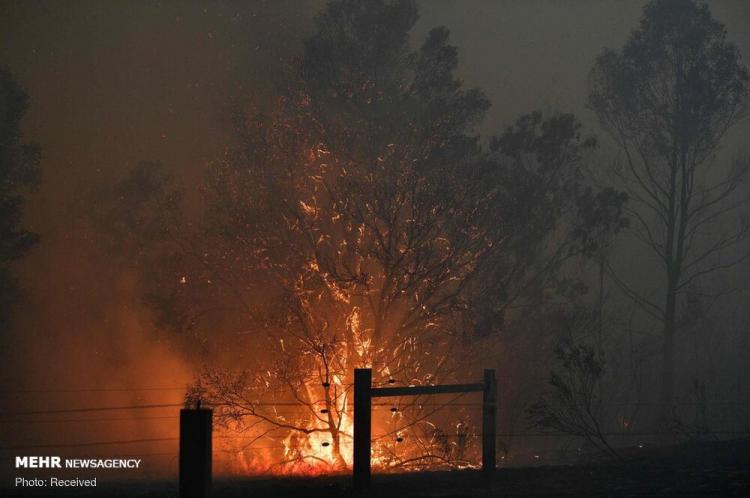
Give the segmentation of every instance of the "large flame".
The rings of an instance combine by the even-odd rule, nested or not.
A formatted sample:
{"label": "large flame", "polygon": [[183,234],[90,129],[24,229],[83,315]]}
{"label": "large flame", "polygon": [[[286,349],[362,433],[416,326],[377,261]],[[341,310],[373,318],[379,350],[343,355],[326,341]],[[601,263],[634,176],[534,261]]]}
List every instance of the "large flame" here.
{"label": "large flame", "polygon": [[[333,437],[326,424],[310,416],[311,428],[318,429],[309,433],[291,430],[282,435],[255,433],[251,435],[229,431],[219,432],[216,440],[220,442],[216,449],[217,473],[232,475],[274,475],[315,476],[349,472],[352,466],[353,448],[353,408],[350,396],[340,396],[336,401],[336,411],[340,414],[338,443]],[[400,402],[388,403],[375,401],[373,405],[372,423],[371,468],[376,472],[420,470],[430,468],[478,468],[478,439],[465,421],[453,422],[456,434],[460,435],[461,440],[440,435],[438,424],[431,421],[441,403],[432,403],[426,416],[408,416],[404,414],[412,409],[418,414],[423,414],[424,406],[419,404],[400,407]],[[423,428],[433,429],[433,433],[415,432],[410,421],[421,420]],[[347,385],[344,379],[334,375],[332,382],[342,389]],[[429,448],[440,447],[445,458],[430,454]],[[451,454],[456,455],[460,445],[465,445],[457,459],[450,463]],[[449,413],[441,421],[455,420],[454,413]],[[278,413],[281,420],[287,420],[280,408]],[[320,386],[306,386],[311,393]],[[450,399],[444,405],[450,407]],[[406,460],[410,465],[401,465]]]}

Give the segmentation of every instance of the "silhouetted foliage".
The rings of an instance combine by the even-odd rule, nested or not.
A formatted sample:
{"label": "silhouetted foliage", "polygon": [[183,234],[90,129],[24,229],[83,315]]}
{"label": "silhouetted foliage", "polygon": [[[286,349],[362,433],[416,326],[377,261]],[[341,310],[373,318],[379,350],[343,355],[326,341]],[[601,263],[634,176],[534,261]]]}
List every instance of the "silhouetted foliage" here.
{"label": "silhouetted foliage", "polygon": [[156,324],[160,329],[185,331],[190,329],[190,315],[176,308],[172,302],[176,290],[173,284],[184,278],[185,259],[192,257],[191,246],[185,239],[182,195],[173,173],[159,161],[142,161],[111,187],[103,189],[95,194],[93,201],[99,208],[91,213],[92,222],[100,236],[104,251],[118,264],[134,269],[141,278],[140,284],[145,303],[155,311]]}
{"label": "silhouetted foliage", "polygon": [[585,345],[576,343],[570,339],[564,339],[553,349],[560,364],[560,369],[552,372],[549,382],[552,390],[529,408],[528,413],[533,426],[545,429],[550,429],[583,438],[594,447],[612,456],[618,456],[616,451],[610,446],[602,429],[600,386],[604,373],[604,361],[593,349]]}
{"label": "silhouetted foliage", "polygon": [[0,332],[6,330],[10,324],[12,307],[16,300],[17,292],[16,282],[10,271],[9,264],[23,256],[38,240],[38,236],[21,227],[23,211],[23,190],[38,185],[39,177],[40,149],[37,144],[23,143],[20,131],[20,122],[26,110],[28,98],[9,72],[0,68]]}

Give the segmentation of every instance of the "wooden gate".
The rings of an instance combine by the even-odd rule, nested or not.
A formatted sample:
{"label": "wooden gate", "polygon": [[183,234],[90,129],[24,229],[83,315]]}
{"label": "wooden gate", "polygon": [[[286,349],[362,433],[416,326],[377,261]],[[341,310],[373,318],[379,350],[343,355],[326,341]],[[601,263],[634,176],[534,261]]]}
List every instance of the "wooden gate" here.
{"label": "wooden gate", "polygon": [[427,386],[395,387],[372,387],[372,369],[355,369],[354,382],[354,423],[353,446],[353,484],[355,489],[360,490],[370,487],[371,473],[371,423],[372,399],[380,397],[427,395],[451,393],[483,392],[482,410],[482,469],[487,472],[496,468],[496,434],[497,390],[494,370],[488,369],[484,370],[484,378],[482,383]]}

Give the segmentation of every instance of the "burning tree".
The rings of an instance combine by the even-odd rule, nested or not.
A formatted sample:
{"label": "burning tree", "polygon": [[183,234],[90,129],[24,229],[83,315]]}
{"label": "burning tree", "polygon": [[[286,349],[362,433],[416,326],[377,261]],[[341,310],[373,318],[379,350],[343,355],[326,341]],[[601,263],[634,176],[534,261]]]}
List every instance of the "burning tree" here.
{"label": "burning tree", "polygon": [[[249,273],[265,287],[269,300],[252,299],[253,333],[263,332],[275,354],[274,367],[241,388],[251,387],[254,398],[236,390],[223,391],[224,377],[208,376],[209,396],[230,417],[250,415],[278,428],[309,434],[324,432],[334,466],[344,466],[350,452],[341,452],[350,434],[348,385],[354,367],[372,366],[378,382],[432,383],[454,371],[451,353],[474,296],[483,288],[481,276],[501,246],[493,168],[468,130],[489,104],[478,90],[464,91],[451,74],[457,63],[456,50],[447,44],[447,30],[433,30],[419,52],[408,53],[407,34],[417,16],[412,3],[346,2],[332,5],[318,20],[319,33],[308,41],[298,77],[271,114],[250,116],[241,122],[241,145],[216,166],[210,187],[210,230],[223,245],[222,259],[230,262],[230,273],[245,283]],[[274,386],[283,387],[282,399],[296,401],[310,410],[297,422],[267,414],[251,399],[268,399],[263,394]],[[383,37],[382,26],[396,26],[394,32]]]}
{"label": "burning tree", "polygon": [[[573,115],[526,115],[483,149],[474,127],[490,104],[478,89],[466,90],[454,75],[458,55],[443,27],[432,30],[418,52],[408,48],[408,34],[418,17],[414,1],[341,1],[331,2],[317,20],[316,28],[275,106],[268,113],[240,112],[237,116],[237,143],[211,169],[206,187],[207,216],[198,234],[164,224],[164,232],[176,251],[160,267],[170,285],[155,285],[154,302],[170,323],[193,334],[208,349],[207,329],[234,330],[224,348],[237,352],[234,362],[223,355],[222,367],[207,369],[187,396],[213,404],[221,421],[248,434],[245,447],[259,440],[281,440],[285,461],[307,466],[323,461],[326,468],[344,468],[351,454],[351,379],[354,367],[373,367],[375,383],[424,384],[453,379],[481,338],[506,328],[516,314],[570,292],[570,281],[559,277],[564,262],[593,250],[598,233],[618,224],[622,197],[611,191],[596,193],[584,187],[579,168],[583,152],[595,143],[583,137]],[[417,440],[398,453],[386,442],[374,444],[381,466],[438,460],[452,464],[466,461],[465,451],[443,451],[448,434],[430,422],[433,411],[418,401],[391,412],[389,421],[379,421],[393,440]],[[456,438],[467,440],[467,425],[460,418]]]}

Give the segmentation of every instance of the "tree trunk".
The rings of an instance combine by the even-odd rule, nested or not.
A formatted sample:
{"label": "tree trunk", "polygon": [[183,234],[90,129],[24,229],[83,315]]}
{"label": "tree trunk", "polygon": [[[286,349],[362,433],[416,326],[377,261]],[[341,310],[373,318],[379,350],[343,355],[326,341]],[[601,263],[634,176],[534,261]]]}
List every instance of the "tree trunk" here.
{"label": "tree trunk", "polygon": [[[331,394],[330,376],[328,362],[325,363],[326,372],[324,392],[325,405],[327,413],[327,420],[328,430],[331,436],[332,455],[334,459],[334,464],[337,469],[342,469],[346,468],[346,463],[341,453],[340,438],[340,433],[338,424],[339,420],[334,415],[337,400]],[[339,416],[345,416],[343,414]]]}
{"label": "tree trunk", "polygon": [[346,461],[341,453],[340,436],[340,432],[336,429],[331,429],[332,443],[332,454],[334,458],[335,462],[335,467],[340,470],[346,469]]}
{"label": "tree trunk", "polygon": [[599,260],[599,279],[597,321],[598,319],[598,334],[597,341],[598,353],[603,356],[604,352],[604,344],[603,340],[604,334],[604,284],[605,262],[605,255],[603,249],[600,249]]}
{"label": "tree trunk", "polygon": [[674,347],[674,341],[676,318],[676,280],[671,274],[668,281],[663,331],[663,348],[661,385],[661,389],[659,403],[658,422],[660,430],[665,430],[670,422],[673,415],[674,379],[675,362]]}

